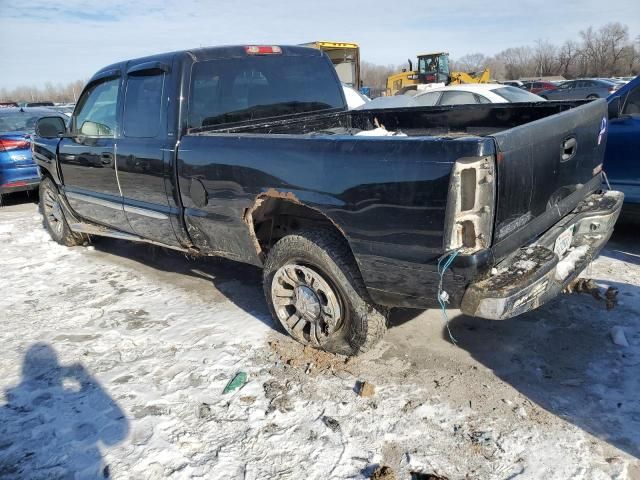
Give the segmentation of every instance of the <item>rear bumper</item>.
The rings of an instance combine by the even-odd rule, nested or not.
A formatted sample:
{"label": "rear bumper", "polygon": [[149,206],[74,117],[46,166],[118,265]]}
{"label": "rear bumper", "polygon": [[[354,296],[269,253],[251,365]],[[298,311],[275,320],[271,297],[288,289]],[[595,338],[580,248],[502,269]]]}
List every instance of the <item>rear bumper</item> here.
{"label": "rear bumper", "polygon": [[18,180],[12,181],[8,183],[0,185],[0,194],[5,194],[24,191],[33,190],[38,188],[40,182],[40,178],[30,178],[32,179]]}
{"label": "rear bumper", "polygon": [[[624,198],[622,192],[612,191],[588,196],[570,213],[564,217],[533,243],[520,249],[497,265],[491,276],[483,280],[471,284],[465,292],[461,304],[461,311],[468,315],[497,320],[513,317],[538,307],[559,294],[598,254],[610,237],[621,210]],[[569,250],[560,257],[554,251],[556,241],[561,234],[571,229],[573,236]]]}

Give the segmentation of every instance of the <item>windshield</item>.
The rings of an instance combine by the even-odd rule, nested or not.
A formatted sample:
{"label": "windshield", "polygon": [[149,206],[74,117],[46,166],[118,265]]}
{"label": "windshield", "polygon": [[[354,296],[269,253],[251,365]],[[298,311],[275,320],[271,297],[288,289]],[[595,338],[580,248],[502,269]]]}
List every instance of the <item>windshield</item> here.
{"label": "windshield", "polygon": [[0,132],[13,132],[18,131],[32,133],[35,129],[36,122],[42,115],[41,113],[27,112],[29,111],[22,112],[16,111],[12,112],[0,111]]}
{"label": "windshield", "polygon": [[259,56],[255,57],[214,60],[196,63],[193,67],[188,119],[188,128],[192,128],[258,119],[291,114],[314,112],[333,109],[345,109],[341,85],[336,79],[334,70],[326,57],[286,56]]}
{"label": "windshield", "polygon": [[546,100],[543,98],[520,88],[509,86],[493,89],[492,92],[500,96],[505,99],[509,102],[517,103],[518,102],[541,102]]}

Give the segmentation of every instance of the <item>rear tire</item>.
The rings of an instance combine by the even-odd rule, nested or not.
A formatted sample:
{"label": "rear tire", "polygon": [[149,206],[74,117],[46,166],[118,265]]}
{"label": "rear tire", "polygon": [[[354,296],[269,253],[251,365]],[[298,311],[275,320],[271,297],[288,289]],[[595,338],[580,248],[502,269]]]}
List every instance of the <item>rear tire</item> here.
{"label": "rear tire", "polygon": [[84,244],[89,238],[82,234],[74,233],[70,228],[65,218],[58,189],[54,183],[49,177],[44,177],[40,183],[39,190],[39,207],[43,217],[43,225],[54,241],[65,246],[74,246]]}
{"label": "rear tire", "polygon": [[595,94],[591,94],[586,97],[588,100],[592,100],[600,98],[599,97],[599,96]]}
{"label": "rear tire", "polygon": [[293,338],[303,344],[329,352],[351,356],[366,352],[385,335],[387,324],[387,309],[373,303],[369,297],[349,247],[341,236],[329,230],[304,230],[280,239],[270,251],[266,261],[263,276],[264,293],[272,315]]}

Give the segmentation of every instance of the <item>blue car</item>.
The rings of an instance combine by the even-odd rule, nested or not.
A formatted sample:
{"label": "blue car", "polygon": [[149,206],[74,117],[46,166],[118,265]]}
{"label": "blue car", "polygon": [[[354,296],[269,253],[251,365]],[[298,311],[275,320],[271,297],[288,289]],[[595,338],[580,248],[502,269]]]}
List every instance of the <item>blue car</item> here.
{"label": "blue car", "polygon": [[38,119],[47,116],[59,116],[65,120],[66,117],[55,111],[43,108],[2,108],[0,112],[0,195],[14,192],[30,190],[37,188],[40,180],[36,165],[32,159],[31,148],[31,136],[34,132],[35,126]]}
{"label": "blue car", "polygon": [[624,192],[625,200],[623,211],[626,215],[640,220],[640,75],[608,97],[610,109],[609,127],[604,166],[607,175],[612,188]]}

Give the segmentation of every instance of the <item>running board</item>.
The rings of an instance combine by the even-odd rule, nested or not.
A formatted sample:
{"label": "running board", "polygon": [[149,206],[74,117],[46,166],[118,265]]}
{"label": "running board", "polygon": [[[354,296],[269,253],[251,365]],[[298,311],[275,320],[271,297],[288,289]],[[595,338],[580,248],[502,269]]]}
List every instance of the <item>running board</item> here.
{"label": "running board", "polygon": [[119,239],[136,242],[151,244],[195,255],[200,254],[194,249],[189,249],[181,247],[164,244],[159,242],[141,237],[136,235],[97,225],[84,223],[72,223],[68,225],[73,232]]}

